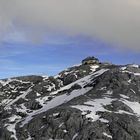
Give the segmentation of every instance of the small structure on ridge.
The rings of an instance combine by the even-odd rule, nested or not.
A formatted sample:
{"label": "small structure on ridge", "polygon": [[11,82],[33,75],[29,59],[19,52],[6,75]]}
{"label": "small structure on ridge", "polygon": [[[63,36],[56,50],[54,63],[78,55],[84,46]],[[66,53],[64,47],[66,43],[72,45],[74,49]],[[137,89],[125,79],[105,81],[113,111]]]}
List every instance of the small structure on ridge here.
{"label": "small structure on ridge", "polygon": [[86,65],[87,64],[99,64],[99,60],[93,56],[92,57],[88,57],[83,60],[82,59],[82,64]]}

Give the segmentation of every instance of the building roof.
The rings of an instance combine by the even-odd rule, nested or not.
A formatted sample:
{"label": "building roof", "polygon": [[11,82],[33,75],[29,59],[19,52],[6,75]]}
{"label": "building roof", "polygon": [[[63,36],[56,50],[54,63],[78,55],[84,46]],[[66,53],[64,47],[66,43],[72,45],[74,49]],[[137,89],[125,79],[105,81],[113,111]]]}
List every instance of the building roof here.
{"label": "building roof", "polygon": [[82,59],[82,63],[88,61],[93,61],[91,60],[96,61],[100,61],[98,59],[93,56],[89,57],[88,57],[83,60]]}

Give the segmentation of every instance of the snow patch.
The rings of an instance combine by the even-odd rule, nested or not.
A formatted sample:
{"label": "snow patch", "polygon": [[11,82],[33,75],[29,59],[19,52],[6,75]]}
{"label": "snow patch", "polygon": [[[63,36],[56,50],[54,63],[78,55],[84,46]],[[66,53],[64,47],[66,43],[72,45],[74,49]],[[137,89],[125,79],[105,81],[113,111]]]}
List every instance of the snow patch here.
{"label": "snow patch", "polygon": [[48,80],[49,77],[45,75],[43,76],[41,77],[43,77],[43,81]]}
{"label": "snow patch", "polygon": [[117,99],[113,99],[106,97],[102,98],[104,99],[97,99],[85,102],[84,105],[78,105],[72,106],[70,107],[76,108],[82,111],[82,114],[85,115],[85,113],[87,118],[91,118],[93,122],[99,120],[100,118],[99,114],[98,116],[97,113],[99,111],[103,112],[107,111],[105,112],[111,112],[103,107],[107,105],[110,105],[112,101],[116,100]]}
{"label": "snow patch", "polygon": [[64,134],[65,133],[69,132],[67,130],[63,130]]}
{"label": "snow patch", "polygon": [[140,73],[134,73],[135,76],[140,76]]}
{"label": "snow patch", "polygon": [[91,71],[94,72],[95,72],[98,67],[99,69],[99,65],[91,65],[90,68]]}
{"label": "snow patch", "polygon": [[55,84],[53,83],[50,84],[52,85],[43,86],[48,89],[46,90],[50,92],[52,92],[50,91],[55,90]]}
{"label": "snow patch", "polygon": [[120,95],[121,97],[127,99],[129,99],[129,97],[125,95],[121,94]]}
{"label": "snow patch", "polygon": [[112,139],[112,136],[108,134],[105,132],[103,132],[103,135],[107,137]]}
{"label": "snow patch", "polygon": [[99,120],[104,123],[109,123],[109,121],[103,118],[100,118]]}
{"label": "snow patch", "polygon": [[122,110],[120,110],[114,113],[123,114],[133,115],[135,114]]}
{"label": "snow patch", "polygon": [[20,116],[14,115],[9,118],[9,123],[7,124],[5,124],[5,126],[9,132],[12,132],[11,137],[11,138],[15,138],[15,140],[18,140],[16,136],[16,128],[15,130],[16,125],[19,121],[21,118]]}
{"label": "snow patch", "polygon": [[120,69],[124,71],[125,69],[126,71],[127,67],[121,67]]}
{"label": "snow patch", "polygon": [[54,118],[55,117],[59,115],[59,113],[53,113]]}
{"label": "snow patch", "polygon": [[131,65],[128,66],[130,67],[139,68],[139,65],[135,64],[131,64]]}
{"label": "snow patch", "polygon": [[6,80],[0,80],[0,83],[3,85],[1,86],[6,86],[8,84],[12,81],[14,80],[10,78],[5,81]]}
{"label": "snow patch", "polygon": [[106,90],[106,87],[102,87],[98,90]]}
{"label": "snow patch", "polygon": [[140,103],[138,102],[134,102],[123,99],[121,101],[125,104],[130,108],[131,108],[136,116],[140,118]]}
{"label": "snow patch", "polygon": [[113,94],[113,91],[109,90],[104,94],[111,95]]}
{"label": "snow patch", "polygon": [[77,133],[73,136],[72,140],[76,140],[75,139],[78,135],[78,133]]}
{"label": "snow patch", "polygon": [[42,95],[37,92],[36,95],[37,97]]}
{"label": "snow patch", "polygon": [[17,120],[17,119],[21,119],[21,117],[16,115],[14,115],[8,118],[10,123],[11,123]]}
{"label": "snow patch", "polygon": [[133,89],[130,89],[135,95],[136,93]]}
{"label": "snow patch", "polygon": [[8,108],[21,98],[25,98],[28,93],[32,91],[31,87],[32,89],[32,85],[27,91],[23,91],[21,92],[22,94],[15,99],[11,101],[11,102],[7,104],[5,108]]}
{"label": "snow patch", "polygon": [[129,73],[134,75],[135,76],[140,76],[140,73],[136,73],[128,71],[129,70],[125,70],[121,72],[125,73]]}
{"label": "snow patch", "polygon": [[64,123],[61,123],[59,126],[59,128],[63,126]]}

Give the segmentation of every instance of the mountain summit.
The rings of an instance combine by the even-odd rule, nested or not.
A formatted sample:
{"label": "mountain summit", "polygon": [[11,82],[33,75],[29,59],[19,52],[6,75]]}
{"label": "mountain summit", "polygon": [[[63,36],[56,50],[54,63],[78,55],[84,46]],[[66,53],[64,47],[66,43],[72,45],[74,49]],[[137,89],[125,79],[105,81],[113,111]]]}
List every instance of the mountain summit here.
{"label": "mountain summit", "polygon": [[12,78],[8,79],[0,80],[0,140],[140,140],[140,66],[135,64],[122,66],[99,62],[97,58],[93,57],[85,58],[80,65],[74,66],[67,69],[54,76],[25,76]]}
{"label": "mountain summit", "polygon": [[93,56],[92,57],[88,57],[83,60],[82,59],[82,64],[98,64],[99,62],[99,60]]}

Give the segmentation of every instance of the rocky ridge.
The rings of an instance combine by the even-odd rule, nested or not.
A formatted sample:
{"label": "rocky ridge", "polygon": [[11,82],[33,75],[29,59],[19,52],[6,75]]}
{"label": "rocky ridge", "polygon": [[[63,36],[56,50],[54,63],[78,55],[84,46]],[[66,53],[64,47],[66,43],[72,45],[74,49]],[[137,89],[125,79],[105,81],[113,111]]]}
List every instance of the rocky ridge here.
{"label": "rocky ridge", "polygon": [[80,64],[67,69],[59,73],[58,75],[49,77],[47,76],[26,76],[0,80],[0,140],[140,140],[140,66],[135,64],[131,64],[123,66],[121,65],[115,65],[107,63],[99,62],[97,58],[92,57],[88,57]]}

